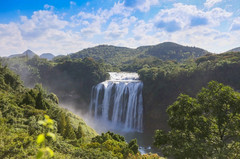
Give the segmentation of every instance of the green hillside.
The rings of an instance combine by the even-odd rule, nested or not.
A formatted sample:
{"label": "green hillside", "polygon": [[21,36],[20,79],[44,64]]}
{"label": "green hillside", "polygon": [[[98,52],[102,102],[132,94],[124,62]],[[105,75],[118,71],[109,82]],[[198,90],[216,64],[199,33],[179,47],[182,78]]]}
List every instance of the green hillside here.
{"label": "green hillside", "polygon": [[[56,153],[60,158],[64,158],[69,156],[65,152],[74,150],[77,143],[89,143],[93,137],[94,137],[98,134],[93,129],[86,125],[84,121],[79,117],[64,109],[58,106],[58,98],[53,93],[49,94],[44,90],[42,89],[41,85],[37,85],[32,89],[25,88],[22,83],[18,76],[13,73],[6,67],[0,66],[0,126],[0,137],[0,158],[28,158],[35,155],[38,148],[36,144],[35,145],[36,136],[41,133],[42,129],[40,125],[38,125],[38,121],[43,119],[44,114],[48,114],[54,121],[54,132],[57,136],[57,142],[50,144],[53,148]],[[75,142],[71,137],[66,134],[65,127],[69,127],[72,132],[78,134],[78,127],[81,127],[84,136],[80,137],[79,138],[75,137]],[[63,119],[67,121],[64,126],[61,120]],[[65,132],[61,132],[60,129],[64,129]]]}
{"label": "green hillside", "polygon": [[[91,48],[85,49],[76,53],[70,54],[68,58],[75,59],[89,57],[90,57],[98,61],[102,61],[113,65],[117,65],[128,64],[137,59],[144,59],[150,57],[155,57],[165,61],[167,60],[171,60],[182,61],[187,59],[196,58],[204,55],[208,52],[207,51],[196,47],[192,47],[184,46],[174,43],[169,42],[165,42],[157,45],[147,46],[143,46],[139,47],[136,49],[132,49],[124,47],[118,47],[110,45],[101,45]],[[62,58],[67,58],[65,57],[59,57]]]}
{"label": "green hillside", "polygon": [[40,58],[36,56],[32,59],[22,58],[0,58],[0,60],[4,66],[8,66],[12,70],[19,75],[24,82],[24,86],[33,87],[37,83],[42,83],[43,87],[56,94],[60,97],[65,96],[72,96],[74,95],[81,96],[81,99],[85,101],[85,102],[90,100],[89,98],[91,91],[92,86],[96,84],[105,80],[108,76],[106,72],[112,70],[112,66],[97,62],[93,58],[75,59],[65,59],[61,61],[55,62]]}
{"label": "green hillside", "polygon": [[132,49],[124,47],[119,47],[108,45],[101,45],[91,48],[85,49],[76,53],[70,55],[71,58],[73,59],[80,58],[91,57],[96,60],[99,61],[103,61],[107,63],[114,64],[114,65],[122,63],[130,60],[135,58],[139,53],[134,49]]}
{"label": "green hillside", "polygon": [[208,52],[207,51],[200,48],[194,47],[183,46],[175,43],[170,42],[166,42],[157,45],[148,47],[148,48],[145,53],[147,55],[153,56],[158,58],[164,60],[164,61],[169,60],[183,61],[183,60],[196,58],[204,55]]}
{"label": "green hillside", "polygon": [[[167,123],[168,117],[166,111],[169,105],[170,105],[177,99],[178,95],[182,93],[190,95],[192,97],[196,95],[200,90],[201,88],[206,86],[208,82],[213,80],[230,86],[236,90],[240,90],[240,52],[236,53],[232,53],[216,54],[217,55],[209,54],[201,57],[194,60],[190,60],[183,63],[179,63],[171,61],[167,61],[153,65],[149,65],[137,66],[142,69],[138,70],[140,77],[144,84],[143,92],[145,113],[144,111],[145,126],[144,124],[145,129],[150,131],[159,128],[167,130],[168,128]],[[151,122],[153,121],[159,121],[157,122]]]}

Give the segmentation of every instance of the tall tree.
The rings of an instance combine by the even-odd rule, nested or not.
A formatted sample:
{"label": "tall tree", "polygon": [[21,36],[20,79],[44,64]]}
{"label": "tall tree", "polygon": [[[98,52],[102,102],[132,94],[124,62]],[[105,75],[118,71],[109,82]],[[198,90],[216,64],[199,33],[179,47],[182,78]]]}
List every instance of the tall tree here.
{"label": "tall tree", "polygon": [[168,123],[171,129],[168,133],[161,130],[156,131],[154,144],[161,149],[165,156],[171,156],[177,158],[239,158],[240,144],[240,93],[234,91],[231,87],[213,81],[209,83],[207,88],[204,88],[198,93],[196,98],[192,98],[187,95],[180,94],[176,102],[167,109],[169,119]]}
{"label": "tall tree", "polygon": [[74,131],[73,127],[70,121],[70,119],[67,115],[66,120],[66,125],[65,130],[64,137],[68,139],[76,139],[76,135]]}
{"label": "tall tree", "polygon": [[60,119],[58,125],[58,131],[63,137],[65,132],[66,126],[66,116],[64,112],[61,112],[60,117]]}
{"label": "tall tree", "polygon": [[135,139],[133,139],[129,142],[128,147],[128,148],[132,150],[134,154],[136,154],[140,151],[138,151],[139,147],[137,144],[137,140]]}
{"label": "tall tree", "polygon": [[37,96],[36,99],[36,107],[37,109],[41,109],[45,110],[46,108],[46,103],[45,103],[43,95],[41,91],[40,91]]}
{"label": "tall tree", "polygon": [[84,135],[84,134],[81,124],[79,122],[78,128],[76,132],[76,136],[78,140],[79,139],[83,137]]}

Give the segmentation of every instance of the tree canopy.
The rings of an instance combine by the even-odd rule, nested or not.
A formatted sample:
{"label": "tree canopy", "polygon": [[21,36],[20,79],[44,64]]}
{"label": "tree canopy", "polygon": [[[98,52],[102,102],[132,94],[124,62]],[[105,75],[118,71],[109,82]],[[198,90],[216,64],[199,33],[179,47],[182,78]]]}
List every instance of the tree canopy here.
{"label": "tree canopy", "polygon": [[161,130],[156,130],[154,145],[161,149],[165,156],[171,156],[175,158],[239,158],[240,142],[240,93],[236,92],[230,87],[214,81],[211,81],[206,88],[203,88],[197,95],[195,99],[187,95],[181,94],[177,99],[167,110],[169,117],[168,123],[171,129],[168,133]]}

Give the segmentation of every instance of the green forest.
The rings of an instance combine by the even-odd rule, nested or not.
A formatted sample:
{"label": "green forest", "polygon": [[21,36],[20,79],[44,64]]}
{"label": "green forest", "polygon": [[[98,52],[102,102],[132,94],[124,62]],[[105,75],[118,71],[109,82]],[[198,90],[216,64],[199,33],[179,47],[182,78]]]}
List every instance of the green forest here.
{"label": "green forest", "polygon": [[34,88],[28,88],[24,87],[22,82],[17,75],[5,67],[0,66],[0,104],[0,151],[0,158],[61,158],[65,159],[80,158],[134,158],[158,158],[157,154],[140,155],[138,149],[137,140],[132,140],[128,143],[126,142],[124,137],[110,132],[100,134],[102,135],[97,134],[95,130],[86,125],[84,121],[79,117],[68,111],[58,106],[59,99],[54,93],[49,93],[43,88],[41,84],[36,84]]}
{"label": "green forest", "polygon": [[[34,158],[38,157],[69,158],[160,158],[159,156],[174,158],[239,158],[240,142],[240,106],[240,71],[240,52],[231,52],[219,54],[213,54],[201,49],[193,47],[185,47],[172,43],[165,43],[154,46],[147,46],[133,49],[102,45],[65,56],[56,57],[51,61],[36,56],[32,58],[25,57],[7,58],[0,58],[0,103],[0,137],[0,158]],[[110,132],[99,134],[87,125],[81,118],[67,110],[60,107],[59,103],[63,102],[66,98],[80,104],[79,109],[87,111],[90,100],[90,94],[93,86],[108,79],[111,71],[118,72],[122,71],[138,73],[143,84],[144,122],[143,120],[144,133],[150,134],[153,141],[153,145],[159,149],[160,154],[140,154],[136,138],[127,143],[123,136]]]}

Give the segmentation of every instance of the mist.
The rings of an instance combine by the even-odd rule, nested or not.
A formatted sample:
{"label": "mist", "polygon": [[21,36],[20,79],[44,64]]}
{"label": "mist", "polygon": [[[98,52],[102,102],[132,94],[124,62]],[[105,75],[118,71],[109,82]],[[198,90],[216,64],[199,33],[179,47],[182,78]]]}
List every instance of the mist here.
{"label": "mist", "polygon": [[59,105],[60,106],[65,109],[77,115],[83,119],[86,123],[86,124],[94,129],[99,134],[109,131],[123,135],[127,134],[128,133],[134,133],[135,131],[131,129],[128,129],[124,128],[124,125],[116,125],[110,121],[107,121],[100,118],[96,119],[91,115],[89,111],[83,110],[81,109],[82,107],[89,108],[89,105],[86,105],[86,103],[79,103],[79,104],[72,102],[67,103],[65,102],[60,102]]}

